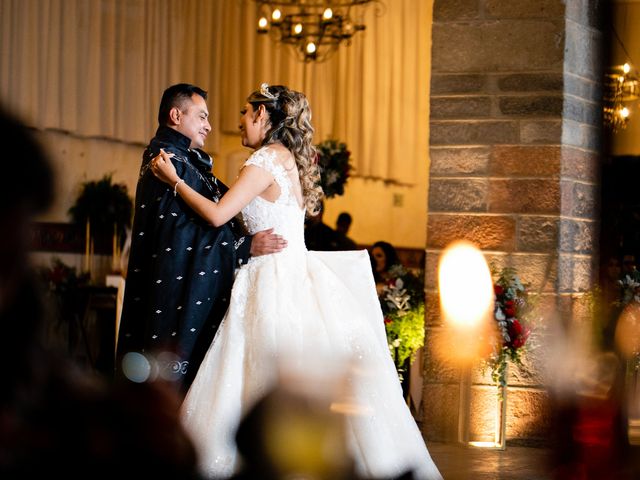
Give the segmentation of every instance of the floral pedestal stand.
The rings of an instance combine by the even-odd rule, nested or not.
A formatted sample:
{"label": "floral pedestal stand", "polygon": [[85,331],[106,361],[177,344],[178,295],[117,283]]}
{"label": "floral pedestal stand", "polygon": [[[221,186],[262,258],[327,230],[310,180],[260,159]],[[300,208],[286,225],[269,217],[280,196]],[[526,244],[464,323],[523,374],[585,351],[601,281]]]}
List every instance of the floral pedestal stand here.
{"label": "floral pedestal stand", "polygon": [[[461,374],[459,388],[458,437],[458,441],[464,445],[501,450],[506,449],[506,428],[507,390],[506,381],[492,386],[472,383],[471,368],[465,368]],[[506,380],[507,372],[503,372]]]}
{"label": "floral pedestal stand", "polygon": [[508,389],[506,385],[497,386],[498,391],[496,401],[496,412],[494,438],[494,448],[501,450],[506,449],[506,422],[507,400],[507,395]]}
{"label": "floral pedestal stand", "polygon": [[460,374],[459,391],[458,425],[458,442],[464,445],[468,445],[470,441],[471,405],[471,370],[470,366],[464,366]]}

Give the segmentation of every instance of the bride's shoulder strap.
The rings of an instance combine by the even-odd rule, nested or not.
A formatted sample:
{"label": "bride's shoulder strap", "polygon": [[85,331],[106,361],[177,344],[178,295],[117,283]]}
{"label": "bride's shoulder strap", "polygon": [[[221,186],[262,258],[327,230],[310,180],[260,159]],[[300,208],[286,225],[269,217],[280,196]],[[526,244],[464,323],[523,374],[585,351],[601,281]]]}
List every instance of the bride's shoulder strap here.
{"label": "bride's shoulder strap", "polygon": [[255,151],[244,164],[244,166],[253,165],[261,168],[271,174],[276,182],[280,186],[282,193],[281,198],[288,199],[291,186],[291,180],[288,176],[286,170],[282,164],[282,151],[277,148],[267,145]]}
{"label": "bride's shoulder strap", "polygon": [[272,174],[274,174],[276,169],[276,157],[277,155],[275,151],[267,146],[265,146],[257,150],[245,161],[244,166],[253,165],[261,168],[267,171]]}

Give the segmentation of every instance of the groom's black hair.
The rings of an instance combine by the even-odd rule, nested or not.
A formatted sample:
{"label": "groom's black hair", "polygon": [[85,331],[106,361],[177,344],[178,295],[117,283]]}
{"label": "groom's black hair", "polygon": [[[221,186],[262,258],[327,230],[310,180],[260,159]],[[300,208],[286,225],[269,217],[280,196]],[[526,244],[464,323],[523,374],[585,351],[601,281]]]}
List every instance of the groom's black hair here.
{"label": "groom's black hair", "polygon": [[158,119],[159,125],[167,125],[169,118],[169,112],[174,107],[180,107],[180,105],[184,100],[189,99],[195,94],[196,94],[207,100],[207,92],[204,90],[194,85],[184,83],[180,83],[169,87],[164,91],[159,108]]}

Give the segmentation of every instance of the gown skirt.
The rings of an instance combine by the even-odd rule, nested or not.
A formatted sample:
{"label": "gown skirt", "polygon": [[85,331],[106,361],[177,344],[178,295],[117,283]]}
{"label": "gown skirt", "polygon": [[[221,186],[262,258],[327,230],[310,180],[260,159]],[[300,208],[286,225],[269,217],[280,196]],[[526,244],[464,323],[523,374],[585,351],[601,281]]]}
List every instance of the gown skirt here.
{"label": "gown skirt", "polygon": [[182,406],[181,416],[198,449],[203,474],[209,478],[229,478],[239,470],[241,461],[237,452],[235,436],[239,422],[251,407],[274,387],[283,369],[293,372],[305,372],[309,385],[314,385],[313,373],[337,371],[349,388],[349,402],[356,406],[345,416],[347,443],[358,474],[364,477],[387,478],[397,476],[411,469],[417,479],[437,480],[442,478],[429,454],[422,436],[403,396],[401,387],[387,344],[382,313],[376,291],[367,250],[331,252],[308,251],[303,246],[287,248],[280,253],[253,258],[237,271],[228,311],[207,353]]}

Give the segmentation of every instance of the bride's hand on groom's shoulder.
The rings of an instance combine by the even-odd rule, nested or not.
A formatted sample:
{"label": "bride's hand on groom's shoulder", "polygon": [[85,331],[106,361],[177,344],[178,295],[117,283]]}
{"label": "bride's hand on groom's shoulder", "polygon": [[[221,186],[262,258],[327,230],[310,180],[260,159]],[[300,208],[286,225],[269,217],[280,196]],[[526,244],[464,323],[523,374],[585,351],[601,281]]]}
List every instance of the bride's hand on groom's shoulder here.
{"label": "bride's hand on groom's shoulder", "polygon": [[160,149],[160,153],[151,160],[151,169],[155,176],[165,183],[172,185],[180,180],[173,164],[170,160],[175,154],[166,152],[162,149]]}

